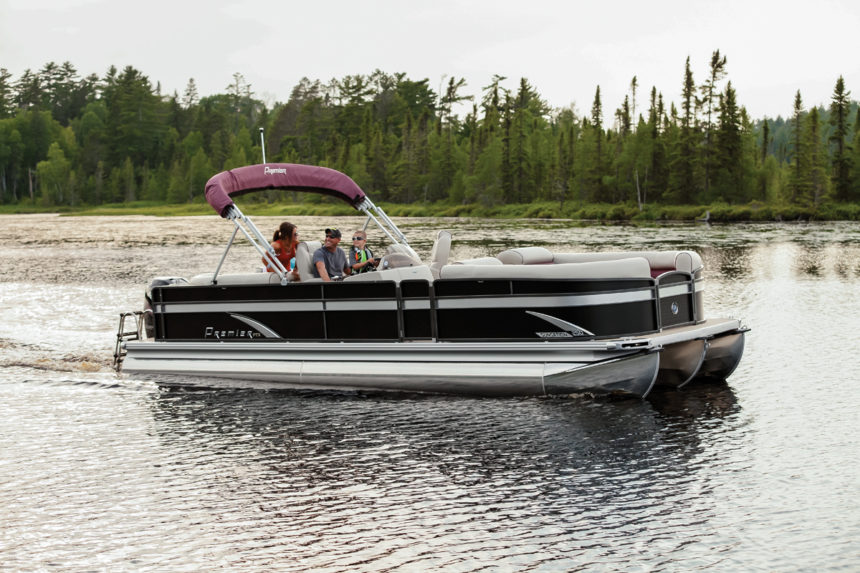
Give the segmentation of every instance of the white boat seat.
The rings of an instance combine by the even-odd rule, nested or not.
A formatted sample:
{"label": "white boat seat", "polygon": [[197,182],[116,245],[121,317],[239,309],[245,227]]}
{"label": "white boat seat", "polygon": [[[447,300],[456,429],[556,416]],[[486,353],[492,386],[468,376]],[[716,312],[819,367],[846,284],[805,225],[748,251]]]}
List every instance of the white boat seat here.
{"label": "white boat seat", "polygon": [[615,260],[633,257],[642,257],[649,261],[652,276],[658,276],[666,272],[677,271],[692,273],[702,270],[703,264],[700,255],[693,251],[628,251],[625,252],[562,253],[555,253],[554,258],[554,263],[577,263]]}
{"label": "white boat seat", "polygon": [[[280,278],[276,273],[262,272],[254,273],[218,274],[217,281],[217,285],[241,285],[264,284],[280,284]],[[214,273],[204,273],[196,275],[189,280],[190,284],[198,286],[202,286],[211,285]]]}
{"label": "white boat seat", "polygon": [[441,279],[539,279],[590,278],[601,279],[624,278],[651,278],[651,271],[648,261],[641,257],[633,257],[620,260],[537,265],[447,265],[441,269],[440,275]]}
{"label": "white boat seat", "polygon": [[447,265],[450,254],[452,239],[452,235],[449,231],[443,230],[439,230],[437,234],[435,241],[430,254],[430,260],[429,267],[434,278],[439,278],[439,273],[441,268]]}
{"label": "white boat seat", "polygon": [[320,281],[323,279],[314,278],[312,261],[314,252],[322,246],[321,242],[317,241],[303,241],[298,244],[296,251],[296,270],[298,271],[301,282],[311,282]]}
{"label": "white boat seat", "polygon": [[480,257],[478,258],[468,259],[451,263],[458,265],[490,265],[499,266],[503,265],[502,261],[495,257]]}
{"label": "white boat seat", "polygon": [[554,261],[553,253],[546,248],[533,246],[534,247],[525,247],[509,249],[498,254],[497,257],[504,265],[521,265],[544,264],[552,264]]}
{"label": "white boat seat", "polygon": [[386,281],[393,281],[398,283],[403,280],[425,280],[432,283],[433,277],[427,265],[414,266],[397,268],[368,272],[356,275],[351,275],[344,278],[344,282],[363,282]]}

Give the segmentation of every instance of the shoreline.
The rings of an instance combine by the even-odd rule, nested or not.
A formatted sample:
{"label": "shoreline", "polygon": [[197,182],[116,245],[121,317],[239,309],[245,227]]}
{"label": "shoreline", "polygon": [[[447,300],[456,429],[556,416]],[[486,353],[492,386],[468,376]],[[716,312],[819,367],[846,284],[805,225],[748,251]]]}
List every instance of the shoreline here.
{"label": "shoreline", "polygon": [[[636,204],[588,204],[548,202],[536,202],[527,204],[485,206],[477,204],[455,205],[441,203],[429,204],[401,204],[393,203],[381,205],[389,216],[401,218],[418,217],[508,219],[550,219],[590,221],[612,223],[708,222],[713,223],[821,221],[819,222],[860,221],[860,204],[826,204],[813,209],[789,205],[776,206],[759,203],[743,205],[714,204],[710,205],[645,205],[641,211]],[[24,204],[0,205],[0,215],[33,214],[57,214],[61,216],[109,216],[142,215],[159,217],[215,215],[210,206],[204,203],[170,204],[135,202],[136,203],[56,208]],[[241,205],[243,212],[250,216],[348,216],[357,213],[345,204],[320,201],[301,203],[249,203]]]}

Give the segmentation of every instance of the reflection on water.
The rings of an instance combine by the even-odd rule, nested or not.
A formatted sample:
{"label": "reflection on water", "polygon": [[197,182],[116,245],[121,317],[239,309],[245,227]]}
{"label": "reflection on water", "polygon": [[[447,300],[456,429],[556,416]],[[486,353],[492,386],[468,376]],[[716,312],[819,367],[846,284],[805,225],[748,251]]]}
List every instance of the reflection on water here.
{"label": "reflection on water", "polygon": [[732,247],[716,248],[712,247],[704,249],[700,253],[703,259],[703,263],[708,271],[709,276],[712,274],[712,269],[717,271],[719,275],[732,280],[742,279],[748,276],[752,270],[751,267],[751,258],[753,255],[753,247],[749,246],[730,246]]}
{"label": "reflection on water", "polygon": [[[532,399],[482,400],[436,397],[393,398],[379,395],[263,392],[178,392],[161,393],[151,404],[156,431],[164,447],[185,453],[173,462],[200,470],[199,460],[206,460],[205,474],[231,476],[210,484],[222,498],[257,498],[254,508],[234,508],[252,522],[245,534],[280,536],[286,526],[307,542],[292,548],[292,557],[322,567],[349,568],[363,562],[385,562],[391,555],[408,556],[408,566],[420,569],[455,565],[468,553],[473,564],[562,564],[572,551],[584,566],[613,565],[622,568],[633,557],[658,558],[656,548],[636,547],[635,533],[647,530],[656,537],[666,526],[663,519],[695,494],[665,489],[667,479],[674,484],[696,482],[701,443],[700,424],[716,433],[719,419],[706,411],[693,415],[680,399],[659,413],[648,402]],[[702,522],[716,509],[697,501],[697,512],[670,518],[673,536],[702,536]],[[661,547],[662,560],[685,547],[681,540]]]}
{"label": "reflection on water", "polygon": [[[219,218],[66,218],[38,215],[0,218],[0,438],[0,504],[3,508],[0,560],[7,569],[112,570],[479,570],[827,570],[856,568],[856,540],[860,535],[857,440],[859,396],[853,389],[858,368],[856,317],[860,315],[860,224],[583,226],[563,221],[406,220],[402,226],[421,256],[427,256],[438,228],[454,229],[453,260],[492,255],[511,246],[537,244],[559,251],[690,248],[700,252],[706,265],[706,312],[739,317],[752,327],[744,360],[727,383],[694,383],[679,391],[655,390],[647,400],[575,399],[483,399],[363,393],[238,390],[168,390],[143,379],[117,378],[109,368],[119,311],[138,309],[149,277],[213,271],[231,231]],[[294,217],[304,238],[318,237],[326,226],[358,227],[362,219]],[[227,257],[227,270],[248,271],[257,261],[246,243]],[[273,229],[281,219],[259,218],[262,230]]]}

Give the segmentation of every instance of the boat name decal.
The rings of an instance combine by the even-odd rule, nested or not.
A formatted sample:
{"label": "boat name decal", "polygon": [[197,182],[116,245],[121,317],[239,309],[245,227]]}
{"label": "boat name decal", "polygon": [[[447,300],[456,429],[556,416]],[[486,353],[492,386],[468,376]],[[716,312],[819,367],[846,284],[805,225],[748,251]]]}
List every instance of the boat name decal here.
{"label": "boat name decal", "polygon": [[218,339],[243,338],[259,338],[263,335],[253,330],[220,330],[210,326],[206,326],[204,332],[203,339],[213,338]]}
{"label": "boat name decal", "polygon": [[265,175],[272,174],[286,174],[287,170],[284,168],[271,168],[267,166],[266,165],[264,169],[264,173]]}
{"label": "boat name decal", "polygon": [[566,332],[535,332],[536,335],[541,338],[572,338],[573,334]]}

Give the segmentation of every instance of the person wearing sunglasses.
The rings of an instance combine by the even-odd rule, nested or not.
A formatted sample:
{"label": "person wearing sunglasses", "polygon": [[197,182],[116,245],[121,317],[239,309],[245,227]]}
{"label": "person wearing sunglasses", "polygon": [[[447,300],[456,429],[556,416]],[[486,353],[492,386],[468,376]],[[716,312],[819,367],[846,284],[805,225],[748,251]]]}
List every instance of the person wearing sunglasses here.
{"label": "person wearing sunglasses", "polygon": [[342,279],[344,275],[349,275],[351,270],[346,257],[342,249],[338,246],[342,236],[340,231],[336,228],[325,228],[325,241],[323,245],[313,253],[312,264],[313,262],[313,274],[315,278],[320,278],[325,282]]}
{"label": "person wearing sunglasses", "polygon": [[358,230],[353,233],[352,240],[352,245],[349,250],[348,259],[352,274],[359,274],[376,270],[380,262],[380,258],[375,258],[366,244],[367,236],[365,230]]}

